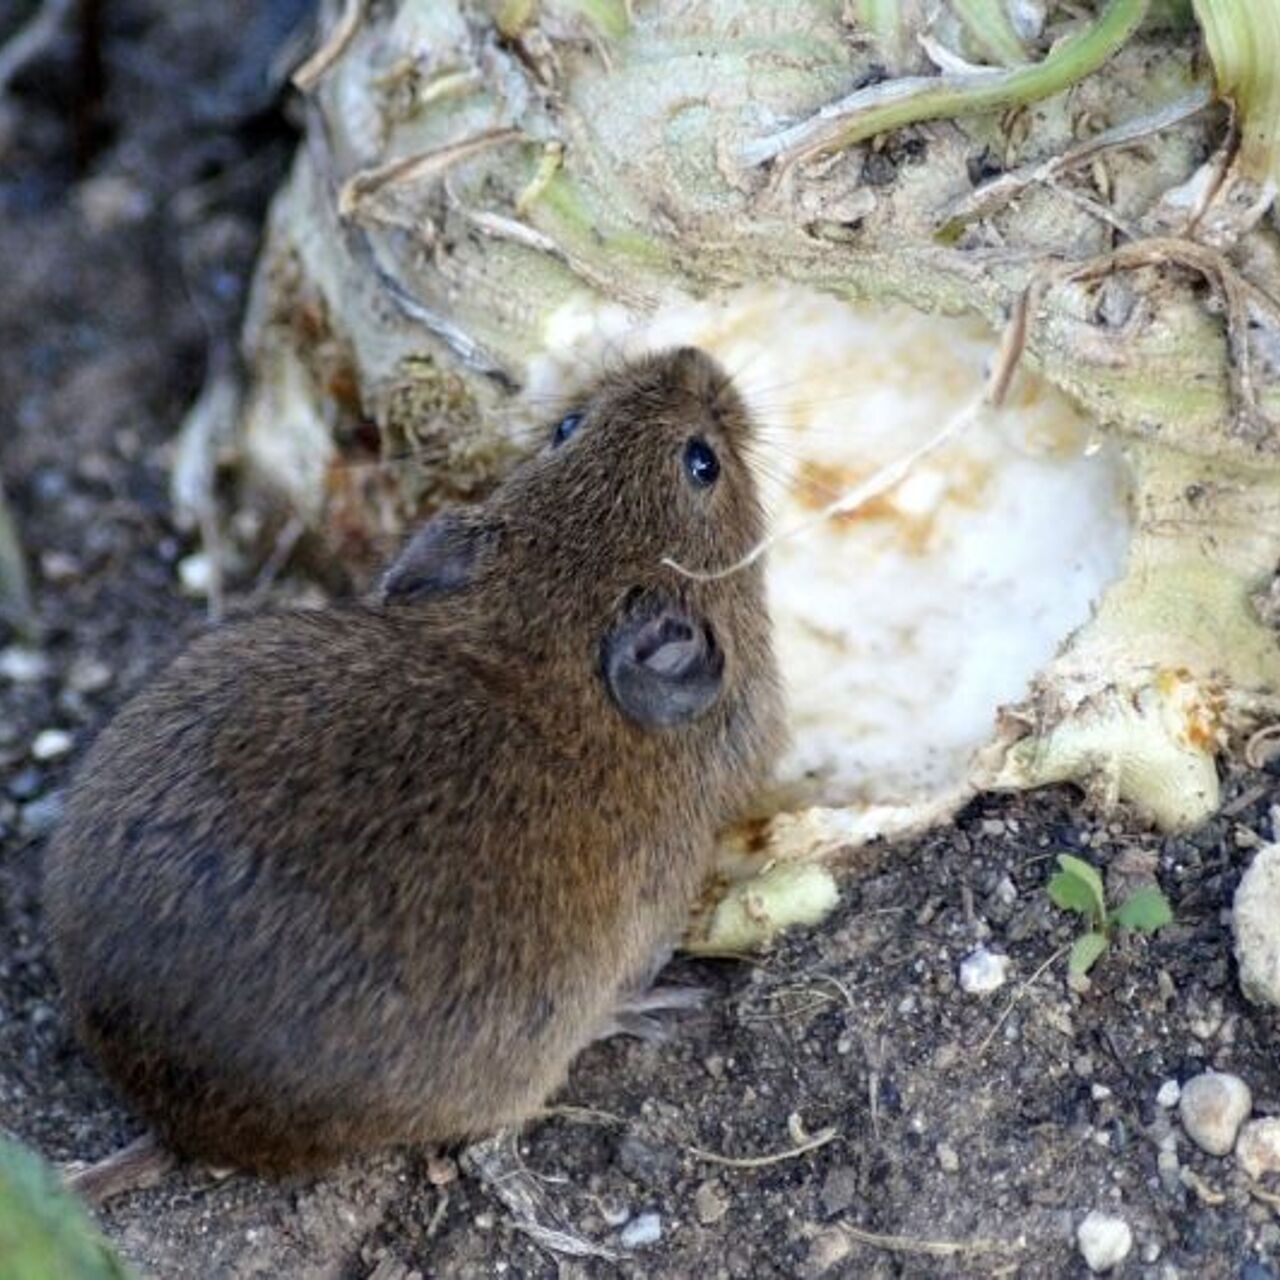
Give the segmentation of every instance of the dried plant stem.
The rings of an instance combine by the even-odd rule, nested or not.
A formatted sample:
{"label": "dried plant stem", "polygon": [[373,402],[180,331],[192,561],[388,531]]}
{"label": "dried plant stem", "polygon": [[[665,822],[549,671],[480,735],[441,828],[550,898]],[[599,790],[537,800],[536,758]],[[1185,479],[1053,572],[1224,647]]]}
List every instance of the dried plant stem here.
{"label": "dried plant stem", "polygon": [[414,183],[432,182],[441,179],[451,168],[493,147],[521,140],[523,136],[518,129],[498,128],[484,131],[442,147],[396,159],[384,164],[361,170],[346,180],[340,188],[337,204],[339,216],[345,219],[360,215],[369,201],[388,188]]}
{"label": "dried plant stem", "polygon": [[44,53],[61,33],[63,25],[73,6],[75,0],[44,0],[33,15],[0,49],[0,95],[6,91],[11,80],[26,66]]}
{"label": "dried plant stem", "polygon": [[1067,88],[1099,68],[1127,42],[1145,16],[1149,0],[1113,0],[1104,14],[1090,29],[1064,41],[1040,63],[1011,69],[895,79],[861,89],[831,104],[795,126],[746,144],[741,154],[743,164],[752,168],[771,162],[784,169],[805,160],[837,152],[873,136],[922,121],[1007,108],[1046,98]]}
{"label": "dried plant stem", "polygon": [[1073,944],[1065,944],[1054,952],[1017,990],[986,1036],[976,1049],[974,1059],[980,1059],[1016,1006],[1038,980],[1060,959],[1067,954]]}
{"label": "dried plant stem", "polygon": [[1054,179],[1108,150],[1126,146],[1163,131],[1207,108],[1213,101],[1212,89],[1206,84],[1164,107],[1101,132],[1049,160],[1025,165],[1004,174],[954,202],[936,223],[942,234],[957,231],[966,224],[992,215],[1016,199],[1032,186],[1051,183]]}
{"label": "dried plant stem", "polygon": [[805,1141],[779,1152],[750,1157],[734,1157],[711,1152],[695,1146],[687,1147],[690,1153],[701,1160],[731,1168],[744,1169],[753,1169],[765,1167],[786,1161],[808,1153],[828,1144],[840,1135],[834,1127],[826,1127]]}
{"label": "dried plant stem", "polygon": [[310,92],[351,43],[358,29],[363,11],[363,0],[346,0],[342,11],[332,30],[317,49],[299,66],[292,76],[292,83],[301,92]]}
{"label": "dried plant stem", "polygon": [[923,1255],[934,1257],[953,1257],[967,1254],[1001,1252],[1013,1252],[1021,1248],[1020,1244],[982,1238],[966,1241],[941,1241],[892,1236],[863,1229],[847,1223],[840,1223],[838,1229],[854,1241],[890,1252]]}

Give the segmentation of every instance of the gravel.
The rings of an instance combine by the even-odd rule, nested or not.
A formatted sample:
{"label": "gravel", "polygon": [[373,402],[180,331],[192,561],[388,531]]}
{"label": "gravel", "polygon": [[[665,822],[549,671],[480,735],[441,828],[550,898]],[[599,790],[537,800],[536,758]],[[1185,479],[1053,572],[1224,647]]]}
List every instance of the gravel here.
{"label": "gravel", "polygon": [[1258,850],[1235,892],[1232,920],[1241,989],[1247,998],[1257,1003],[1280,1007],[1280,930],[1275,926],[1280,917],[1280,844],[1270,844]]}
{"label": "gravel", "polygon": [[1106,1214],[1095,1210],[1089,1213],[1080,1223],[1076,1232],[1078,1246],[1087,1266],[1094,1273],[1106,1272],[1118,1266],[1130,1253],[1133,1243],[1132,1230],[1123,1218]]}
{"label": "gravel", "polygon": [[973,952],[962,961],[959,968],[959,983],[963,991],[972,995],[984,995],[992,993],[1004,985],[1008,977],[1010,961],[1007,955],[991,951],[984,947]]}
{"label": "gravel", "polygon": [[1225,1156],[1233,1149],[1240,1127],[1249,1115],[1252,1108],[1252,1094],[1247,1084],[1237,1076],[1210,1071],[1194,1077],[1183,1085],[1179,1105],[1179,1113],[1186,1133],[1200,1149],[1213,1156]]}
{"label": "gravel", "polygon": [[1251,1121],[1243,1126],[1235,1146],[1235,1157],[1239,1166],[1248,1176],[1256,1181],[1269,1174],[1280,1173],[1280,1118],[1270,1117]]}
{"label": "gravel", "polygon": [[662,1235],[662,1227],[660,1215],[654,1212],[646,1212],[637,1216],[622,1229],[619,1236],[621,1244],[628,1249],[644,1248],[658,1242]]}

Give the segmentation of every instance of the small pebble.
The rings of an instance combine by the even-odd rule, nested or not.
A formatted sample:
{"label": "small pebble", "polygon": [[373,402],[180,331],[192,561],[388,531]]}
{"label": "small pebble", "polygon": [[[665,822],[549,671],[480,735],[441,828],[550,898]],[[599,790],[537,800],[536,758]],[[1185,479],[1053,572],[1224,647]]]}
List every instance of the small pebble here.
{"label": "small pebble", "polygon": [[44,784],[44,775],[42,771],[34,766],[27,766],[12,776],[7,783],[7,791],[12,798],[19,801],[31,800],[38,795]]}
{"label": "small pebble", "polygon": [[108,664],[92,657],[80,656],[72,662],[67,675],[67,686],[76,693],[87,695],[101,692],[111,684],[114,678],[114,672]]}
{"label": "small pebble", "polygon": [[1156,1101],[1159,1106],[1166,1109],[1171,1109],[1178,1104],[1181,1093],[1180,1085],[1176,1079],[1169,1079],[1162,1083],[1156,1095]]}
{"label": "small pebble", "polygon": [[52,761],[68,754],[74,746],[74,740],[71,734],[64,730],[53,728],[49,728],[39,732],[32,742],[30,750],[32,756],[35,760],[43,762]]}
{"label": "small pebble", "polygon": [[960,963],[958,976],[961,989],[972,995],[986,995],[998,990],[1007,980],[1010,961],[1008,955],[992,952],[984,947],[973,952]]}
{"label": "small pebble", "polygon": [[40,558],[41,574],[46,581],[53,585],[64,585],[77,579],[82,571],[81,565],[75,557],[64,552],[52,550],[43,553]]}
{"label": "small pebble", "polygon": [[178,577],[183,594],[193,597],[205,597],[209,595],[214,579],[214,566],[212,558],[206,553],[198,552],[181,559],[177,566]]}
{"label": "small pebble", "polygon": [[1241,1130],[1235,1146],[1235,1157],[1238,1164],[1250,1178],[1256,1181],[1268,1174],[1280,1173],[1280,1118],[1270,1117],[1247,1122]]}
{"label": "small pebble", "polygon": [[1104,1101],[1112,1097],[1112,1091],[1110,1087],[1104,1084],[1098,1083],[1091,1084],[1091,1098],[1095,1101]]}
{"label": "small pebble", "polygon": [[60,792],[52,792],[23,806],[21,813],[21,829],[24,835],[35,837],[45,836],[51,832],[61,818],[63,806],[63,798]]}
{"label": "small pebble", "polygon": [[1179,1114],[1185,1130],[1195,1144],[1210,1155],[1224,1156],[1232,1150],[1240,1127],[1252,1109],[1252,1096],[1248,1085],[1240,1078],[1230,1074],[1208,1071],[1192,1078],[1182,1086],[1179,1104]]}
{"label": "small pebble", "polygon": [[631,1210],[623,1201],[610,1197],[602,1200],[599,1204],[601,1214],[607,1224],[612,1227],[620,1227],[631,1218]]}
{"label": "small pebble", "polygon": [[1280,917],[1280,844],[1269,844],[1255,854],[1236,891],[1232,912],[1232,920],[1241,989],[1247,998],[1257,1003],[1280,1006],[1280,933],[1274,925]]}
{"label": "small pebble", "polygon": [[1095,1273],[1106,1272],[1119,1265],[1128,1256],[1133,1244],[1132,1230],[1124,1219],[1096,1211],[1090,1212],[1080,1223],[1076,1232],[1079,1249],[1089,1269]]}
{"label": "small pebble", "polygon": [[450,1158],[436,1154],[432,1154],[427,1157],[426,1168],[428,1182],[434,1187],[441,1188],[449,1185],[456,1181],[458,1174],[457,1164]]}
{"label": "small pebble", "polygon": [[939,1142],[936,1147],[936,1155],[940,1166],[944,1172],[953,1173],[959,1171],[960,1163],[958,1155],[952,1146],[945,1142]]}
{"label": "small pebble", "polygon": [[89,231],[94,234],[108,234],[130,224],[138,223],[147,217],[154,205],[154,199],[148,190],[123,175],[115,173],[103,173],[83,180],[76,186],[73,202]]}
{"label": "small pebble", "polygon": [[10,646],[0,652],[0,675],[14,683],[33,683],[45,678],[50,674],[51,668],[48,658],[42,652],[19,646]]}
{"label": "small pebble", "polygon": [[662,1232],[660,1215],[655,1212],[647,1212],[639,1215],[626,1225],[621,1232],[619,1238],[622,1245],[630,1249],[642,1248],[656,1243],[661,1237]]}
{"label": "small pebble", "polygon": [[829,1170],[823,1182],[820,1194],[820,1199],[824,1210],[828,1216],[834,1216],[847,1210],[858,1200],[860,1192],[860,1184],[857,1170],[848,1166],[836,1166]]}
{"label": "small pebble", "polygon": [[840,1227],[836,1226],[822,1231],[814,1237],[806,1261],[804,1273],[807,1277],[817,1277],[823,1275],[845,1260],[852,1251],[852,1243],[848,1235]]}
{"label": "small pebble", "polygon": [[713,1225],[721,1220],[728,1211],[729,1202],[723,1195],[714,1181],[706,1181],[699,1186],[694,1195],[694,1208],[698,1221],[705,1226]]}

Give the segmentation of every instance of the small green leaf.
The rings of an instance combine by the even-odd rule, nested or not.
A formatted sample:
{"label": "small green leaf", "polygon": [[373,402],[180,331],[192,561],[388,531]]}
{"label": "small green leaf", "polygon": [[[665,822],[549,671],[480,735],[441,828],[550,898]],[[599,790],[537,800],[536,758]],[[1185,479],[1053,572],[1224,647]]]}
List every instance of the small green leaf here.
{"label": "small green leaf", "polygon": [[80,1202],[66,1190],[56,1172],[34,1153],[13,1142],[0,1138],[0,1274],[7,1280],[128,1280],[130,1274],[119,1261]]}
{"label": "small green leaf", "polygon": [[1156,885],[1140,887],[1115,910],[1113,917],[1115,924],[1146,933],[1153,933],[1173,921],[1172,910],[1164,894]]}
{"label": "small green leaf", "polygon": [[[1089,911],[1100,926],[1106,921],[1105,893],[1102,880],[1098,872],[1092,865],[1070,854],[1059,854],[1057,860],[1058,864],[1064,874],[1082,883],[1086,887],[1090,901]],[[1083,910],[1078,907],[1071,907],[1075,910]]]}
{"label": "small green leaf", "polygon": [[1069,959],[1069,969],[1071,973],[1082,975],[1088,972],[1108,947],[1108,940],[1105,934],[1091,931],[1078,938],[1072,947]]}
{"label": "small green leaf", "polygon": [[1048,881],[1047,890],[1052,902],[1061,909],[1077,912],[1086,917],[1092,919],[1095,909],[1093,895],[1086,884],[1071,874],[1064,872],[1058,872]]}

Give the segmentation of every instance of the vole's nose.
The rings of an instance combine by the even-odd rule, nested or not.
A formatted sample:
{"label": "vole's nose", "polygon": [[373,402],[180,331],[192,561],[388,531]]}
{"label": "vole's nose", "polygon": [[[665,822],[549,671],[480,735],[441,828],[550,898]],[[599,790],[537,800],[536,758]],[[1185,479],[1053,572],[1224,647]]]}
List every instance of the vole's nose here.
{"label": "vole's nose", "polygon": [[728,379],[718,363],[703,350],[695,346],[687,345],[672,350],[669,357],[669,372],[672,382],[699,399],[712,400]]}

